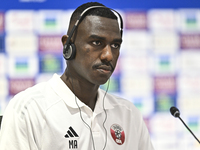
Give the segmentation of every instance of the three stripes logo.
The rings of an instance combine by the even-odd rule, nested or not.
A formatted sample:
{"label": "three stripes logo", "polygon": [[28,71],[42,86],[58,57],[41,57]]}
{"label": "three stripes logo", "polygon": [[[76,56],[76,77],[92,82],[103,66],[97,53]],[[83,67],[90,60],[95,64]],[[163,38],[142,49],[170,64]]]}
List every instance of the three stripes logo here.
{"label": "three stripes logo", "polygon": [[[70,125],[68,132],[67,130],[67,134],[63,137],[68,138],[78,138],[79,136],[78,135],[72,127]],[[69,149],[78,149],[78,141],[73,139],[74,140],[69,140]]]}
{"label": "three stripes logo", "polygon": [[70,125],[68,132],[67,130],[67,135],[66,133],[65,138],[74,137],[80,137],[78,135],[72,127]]}

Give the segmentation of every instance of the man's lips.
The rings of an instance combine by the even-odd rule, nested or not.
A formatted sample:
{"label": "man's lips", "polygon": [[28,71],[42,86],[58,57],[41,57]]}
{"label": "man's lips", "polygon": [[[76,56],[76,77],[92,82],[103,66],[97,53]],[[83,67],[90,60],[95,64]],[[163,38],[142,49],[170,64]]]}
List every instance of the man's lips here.
{"label": "man's lips", "polygon": [[112,72],[112,68],[110,66],[102,65],[96,68],[97,69],[98,69],[106,71]]}
{"label": "man's lips", "polygon": [[97,69],[107,72],[113,72],[114,70],[114,68],[111,63],[106,64],[102,63],[98,64],[97,64],[93,66],[93,69]]}

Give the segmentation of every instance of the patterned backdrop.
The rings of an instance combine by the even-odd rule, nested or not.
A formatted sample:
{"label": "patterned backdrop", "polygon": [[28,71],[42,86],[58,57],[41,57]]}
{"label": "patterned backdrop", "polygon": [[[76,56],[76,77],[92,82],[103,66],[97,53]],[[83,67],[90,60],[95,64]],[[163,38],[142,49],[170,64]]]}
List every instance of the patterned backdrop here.
{"label": "patterned backdrop", "polygon": [[[124,28],[123,42],[117,67],[111,79],[109,88],[109,92],[126,98],[136,105],[143,114],[146,123],[149,129],[152,139],[154,145],[157,150],[196,150],[200,148],[197,142],[178,119],[173,118],[169,112],[170,106],[177,106],[181,112],[181,117],[196,135],[200,138],[200,9],[150,9],[145,11],[139,10],[117,10],[123,15],[125,30]],[[4,113],[5,108],[12,97],[19,92],[40,82],[46,81],[55,73],[62,74],[66,66],[62,54],[61,36],[66,34],[69,20],[72,10],[11,10],[6,11],[0,11],[0,114]],[[100,86],[106,90],[107,84]]]}

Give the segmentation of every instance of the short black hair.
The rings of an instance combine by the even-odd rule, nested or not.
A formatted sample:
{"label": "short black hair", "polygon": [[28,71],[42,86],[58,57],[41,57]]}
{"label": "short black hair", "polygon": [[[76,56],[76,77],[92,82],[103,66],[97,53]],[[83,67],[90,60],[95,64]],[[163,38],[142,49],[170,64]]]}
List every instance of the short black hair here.
{"label": "short black hair", "polygon": [[[108,18],[115,19],[117,20],[117,16],[108,8],[98,7],[100,8],[95,8],[90,10],[87,12],[86,12],[85,16],[89,16],[90,15],[95,16],[99,16]],[[92,6],[102,6],[106,7],[106,6],[98,2],[87,2],[89,3],[85,3],[76,8],[74,12],[72,14],[70,20],[70,24],[75,22],[79,17],[82,12],[88,8]]]}

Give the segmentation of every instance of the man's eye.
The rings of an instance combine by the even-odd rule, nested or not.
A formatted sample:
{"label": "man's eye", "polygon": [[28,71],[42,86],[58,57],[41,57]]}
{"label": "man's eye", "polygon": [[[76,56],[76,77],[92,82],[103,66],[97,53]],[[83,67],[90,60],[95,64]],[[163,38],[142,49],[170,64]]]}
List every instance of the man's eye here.
{"label": "man's eye", "polygon": [[102,43],[99,41],[93,41],[92,43],[95,45],[100,45]]}
{"label": "man's eye", "polygon": [[118,44],[112,44],[111,47],[116,49],[120,47],[120,45]]}

